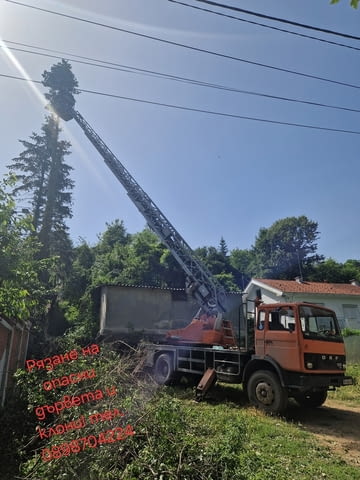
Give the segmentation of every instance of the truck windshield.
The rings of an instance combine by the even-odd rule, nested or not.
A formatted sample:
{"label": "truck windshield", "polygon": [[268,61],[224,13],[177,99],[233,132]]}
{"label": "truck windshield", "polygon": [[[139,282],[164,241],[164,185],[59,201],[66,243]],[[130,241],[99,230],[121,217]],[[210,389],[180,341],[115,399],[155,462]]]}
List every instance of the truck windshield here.
{"label": "truck windshield", "polygon": [[342,341],[342,338],[337,320],[335,314],[319,307],[309,306],[300,306],[300,319],[302,332],[305,338],[332,341]]}

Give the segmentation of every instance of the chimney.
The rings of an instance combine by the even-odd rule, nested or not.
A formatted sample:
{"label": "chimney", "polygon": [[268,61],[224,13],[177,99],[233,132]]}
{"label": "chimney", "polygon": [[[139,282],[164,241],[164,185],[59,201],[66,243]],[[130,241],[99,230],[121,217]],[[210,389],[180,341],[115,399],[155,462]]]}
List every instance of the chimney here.
{"label": "chimney", "polygon": [[351,285],[360,287],[360,283],[355,279],[351,279],[353,280],[350,280]]}

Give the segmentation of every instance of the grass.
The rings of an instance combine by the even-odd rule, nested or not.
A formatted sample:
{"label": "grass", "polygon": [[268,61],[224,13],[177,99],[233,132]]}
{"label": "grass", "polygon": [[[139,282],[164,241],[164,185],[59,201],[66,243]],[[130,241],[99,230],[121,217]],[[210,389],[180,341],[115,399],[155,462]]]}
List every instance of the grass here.
{"label": "grass", "polygon": [[339,401],[346,402],[354,406],[360,406],[360,364],[348,364],[347,367],[346,374],[352,376],[355,380],[355,385],[342,387],[333,392],[329,393],[329,398],[335,400]]}
{"label": "grass", "polygon": [[[240,470],[244,476],[234,477],[249,480],[343,480],[347,479],[356,480],[360,479],[360,471],[357,467],[349,466],[343,459],[335,457],[329,449],[319,446],[315,437],[310,433],[306,432],[298,425],[276,417],[270,417],[253,408],[239,404],[237,400],[242,395],[233,387],[219,387],[217,392],[218,398],[222,401],[206,402],[195,406],[189,398],[184,400],[195,424],[199,422],[209,424],[214,432],[214,436],[207,439],[207,442],[213,442],[218,445],[221,440],[215,433],[221,430],[221,426],[239,422],[243,426],[246,433],[246,440],[243,444],[243,449],[239,455],[238,460],[242,466]],[[234,395],[235,403],[220,397],[231,397],[231,388],[235,390]],[[244,396],[241,401],[244,405]]]}
{"label": "grass", "polygon": [[360,480],[360,472],[358,468],[346,464],[344,460],[333,455],[331,451],[321,446],[313,435],[305,431],[298,425],[277,417],[270,417],[251,407],[245,405],[245,398],[236,387],[223,386],[215,387],[214,393],[208,401],[198,404],[194,403],[188,392],[174,391],[178,398],[183,402],[189,431],[198,425],[202,426],[199,431],[200,437],[203,431],[207,435],[199,441],[206,445],[213,445],[215,451],[218,447],[221,456],[221,449],[227,437],[224,427],[229,425],[242,426],[243,440],[236,461],[239,467],[230,477],[220,476],[219,479],[231,478],[245,480]]}

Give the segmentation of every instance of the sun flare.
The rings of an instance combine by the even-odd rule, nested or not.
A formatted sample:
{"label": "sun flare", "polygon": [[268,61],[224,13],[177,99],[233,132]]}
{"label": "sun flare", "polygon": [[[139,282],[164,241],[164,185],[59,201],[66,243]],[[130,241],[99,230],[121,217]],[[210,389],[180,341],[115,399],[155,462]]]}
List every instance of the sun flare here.
{"label": "sun flare", "polygon": [[6,44],[4,40],[0,36],[0,46],[3,51],[7,57],[20,74],[28,83],[30,88],[41,103],[44,107],[47,103],[46,99],[37,86],[32,80],[25,69],[18,60]]}

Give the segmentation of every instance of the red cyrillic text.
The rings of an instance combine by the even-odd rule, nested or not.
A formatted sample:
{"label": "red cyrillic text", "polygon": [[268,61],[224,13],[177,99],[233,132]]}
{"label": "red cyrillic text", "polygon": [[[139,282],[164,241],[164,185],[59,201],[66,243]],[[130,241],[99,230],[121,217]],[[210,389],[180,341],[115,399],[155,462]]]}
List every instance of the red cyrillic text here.
{"label": "red cyrillic text", "polygon": [[103,399],[104,395],[102,391],[98,389],[93,392],[84,393],[78,396],[72,396],[66,395],[59,401],[55,402],[51,405],[46,405],[40,406],[35,408],[35,413],[39,420],[44,420],[47,414],[59,414],[62,410],[73,408],[92,401],[97,401]]}
{"label": "red cyrillic text", "polygon": [[86,356],[89,355],[97,355],[100,351],[100,349],[98,345],[97,344],[93,344],[87,347],[82,348],[82,355]]}
{"label": "red cyrillic text", "polygon": [[80,353],[75,349],[60,355],[55,355],[51,357],[47,357],[41,360],[31,359],[26,361],[26,369],[30,372],[34,369],[40,370],[41,369],[53,370],[56,366],[64,363],[73,361],[78,359],[80,355],[87,356],[92,355],[96,355],[100,353],[100,348],[97,344],[93,344],[89,346],[82,348]]}
{"label": "red cyrillic text", "polygon": [[[87,421],[84,415],[82,415],[77,419],[72,421],[65,424],[57,424],[52,427],[48,428],[41,428],[39,425],[36,429],[40,439],[46,439],[50,438],[55,435],[62,435],[66,433],[77,429],[81,429],[87,425]],[[95,413],[88,416],[88,420],[90,424],[97,424],[97,423],[110,421],[118,417],[123,417],[125,414],[116,408],[110,410],[106,410],[102,412]]]}
{"label": "red cyrillic text", "polygon": [[92,414],[89,415],[89,420],[91,424],[95,424],[101,422],[109,421],[117,417],[123,417],[124,413],[115,408],[112,410],[106,410],[103,412]]}
{"label": "red cyrillic text", "polygon": [[83,428],[86,424],[86,420],[84,414],[77,419],[72,421],[65,424],[58,424],[53,427],[49,428],[43,428],[37,427],[38,435],[40,439],[50,438],[55,435],[61,435],[70,431]]}
{"label": "red cyrillic text", "polygon": [[43,382],[43,390],[49,391],[61,387],[68,386],[68,385],[80,382],[84,380],[92,379],[96,377],[96,373],[94,369],[91,369],[80,372],[74,373],[69,374],[71,375],[66,375],[62,377],[49,380]]}

